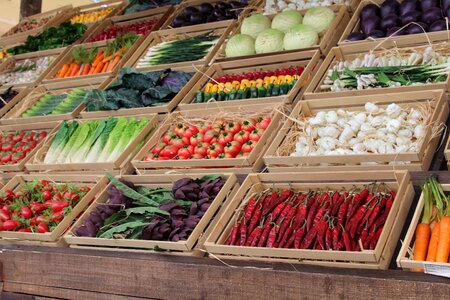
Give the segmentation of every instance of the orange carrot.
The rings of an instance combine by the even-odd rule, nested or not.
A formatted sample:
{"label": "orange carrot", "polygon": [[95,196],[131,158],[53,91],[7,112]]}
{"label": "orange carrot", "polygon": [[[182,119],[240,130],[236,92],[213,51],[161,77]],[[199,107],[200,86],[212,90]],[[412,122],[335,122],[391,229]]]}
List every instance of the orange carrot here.
{"label": "orange carrot", "polygon": [[96,74],[100,73],[103,68],[104,64],[102,61],[100,61],[95,68],[92,74]]}
{"label": "orange carrot", "polygon": [[64,64],[63,66],[58,73],[57,78],[63,78],[69,67],[69,64]]}
{"label": "orange carrot", "polygon": [[91,64],[87,63],[89,64],[86,64],[84,69],[82,73],[83,77],[85,75],[88,75],[91,69]]}
{"label": "orange carrot", "polygon": [[432,231],[431,236],[428,247],[428,251],[426,259],[426,261],[434,262],[436,261],[436,257],[438,244],[440,232],[440,222],[437,222],[434,227]]}
{"label": "orange carrot", "polygon": [[95,59],[92,64],[93,67],[96,67],[102,60],[105,54],[103,51],[102,51],[98,52],[98,53]]}
{"label": "orange carrot", "polygon": [[111,56],[104,57],[102,61],[104,63],[106,63],[113,59],[113,55],[109,55]]}
{"label": "orange carrot", "polygon": [[72,71],[75,66],[75,65],[74,61],[73,63],[71,63],[67,71],[64,76],[65,77],[69,77]]}
{"label": "orange carrot", "polygon": [[121,58],[120,56],[116,56],[113,61],[111,61],[108,67],[107,71],[112,71],[116,65],[120,62]]}
{"label": "orange carrot", "polygon": [[441,219],[440,224],[439,241],[437,246],[436,261],[437,262],[447,262],[449,257],[450,247],[450,216],[446,215]]}
{"label": "orange carrot", "polygon": [[101,71],[101,73],[107,72],[106,71],[108,67],[109,63],[104,63],[103,67]]}
{"label": "orange carrot", "polygon": [[77,75],[80,70],[81,66],[75,63],[73,68],[69,76],[69,77],[73,77]]}
{"label": "orange carrot", "polygon": [[79,70],[76,74],[75,76],[81,76],[85,68],[85,64],[82,64]]}

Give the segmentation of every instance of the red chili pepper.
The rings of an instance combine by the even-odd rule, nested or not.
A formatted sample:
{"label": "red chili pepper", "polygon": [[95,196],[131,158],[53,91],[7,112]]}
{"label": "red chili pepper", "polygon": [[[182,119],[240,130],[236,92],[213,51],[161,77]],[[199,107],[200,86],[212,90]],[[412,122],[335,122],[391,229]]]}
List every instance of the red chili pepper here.
{"label": "red chili pepper", "polygon": [[273,208],[277,205],[279,197],[278,193],[275,191],[274,191],[265,199],[263,207],[262,214],[264,216],[271,212]]}
{"label": "red chili pepper", "polygon": [[[360,207],[363,202],[364,204],[364,198],[360,195],[362,194],[356,194],[354,198],[350,209],[350,206],[349,209],[347,213],[347,220],[351,219],[355,214]],[[372,195],[372,194],[368,196],[371,197]]]}
{"label": "red chili pepper", "polygon": [[354,238],[359,225],[365,214],[367,207],[364,205],[360,207],[357,212],[349,222],[350,231],[350,235],[353,239]]}
{"label": "red chili pepper", "polygon": [[328,208],[330,206],[331,202],[331,198],[329,194],[330,193],[323,193],[320,199],[320,205],[326,208]]}
{"label": "red chili pepper", "polygon": [[250,224],[248,228],[248,234],[250,234],[254,230],[258,223],[260,219],[262,211],[262,205],[261,202],[259,206],[258,204],[258,208],[255,211],[250,222]]}
{"label": "red chili pepper", "polygon": [[287,205],[287,203],[286,202],[282,202],[273,210],[272,215],[272,219],[274,220],[278,219],[277,218],[281,213]]}
{"label": "red chili pepper", "polygon": [[391,208],[393,204],[393,199],[388,199],[386,203],[386,207],[383,213],[372,226],[378,227],[384,225],[384,224],[386,221],[389,214]]}
{"label": "red chili pepper", "polygon": [[397,194],[393,191],[390,191],[390,193],[392,197],[392,199],[395,199],[396,195]]}
{"label": "red chili pepper", "polygon": [[331,196],[331,200],[330,207],[332,207],[336,204],[339,199],[340,196],[339,192],[335,191],[332,197]]}
{"label": "red chili pepper", "polygon": [[325,249],[321,246],[322,245],[318,243],[314,246],[316,247],[312,247],[316,250],[323,250]]}
{"label": "red chili pepper", "polygon": [[240,246],[244,246],[246,242],[247,238],[247,227],[245,223],[246,223],[245,218],[241,224],[240,229]]}
{"label": "red chili pepper", "polygon": [[293,207],[292,203],[286,202],[283,203],[287,203],[286,204],[283,209],[279,215],[276,220],[276,224],[277,223],[282,219],[286,219],[287,215],[292,207]]}
{"label": "red chili pepper", "polygon": [[256,197],[252,197],[248,202],[245,209],[244,214],[244,219],[248,221],[250,221],[254,211],[256,207],[257,201],[258,201]]}
{"label": "red chili pepper", "polygon": [[271,231],[272,227],[271,223],[269,223],[264,225],[264,229],[261,236],[260,240],[258,242],[257,247],[264,247],[266,244],[269,234]]}
{"label": "red chili pepper", "polygon": [[240,227],[240,223],[238,222],[234,227],[231,232],[230,236],[226,244],[229,245],[235,245],[237,240],[238,235]]}
{"label": "red chili pepper", "polygon": [[357,250],[358,246],[358,242],[355,240],[351,240],[352,251],[359,251]]}
{"label": "red chili pepper", "polygon": [[277,241],[278,243],[279,241],[281,245],[282,236],[283,237],[285,232],[288,227],[293,227],[292,225],[294,216],[296,212],[296,208],[292,206],[291,207],[289,211],[288,211],[282,224],[280,228],[279,235]]}
{"label": "red chili pepper", "polygon": [[[258,242],[260,239],[261,235],[263,231],[263,227],[262,226],[258,226],[258,227],[254,229],[246,243],[246,246],[250,246],[252,247],[256,246]],[[250,241],[252,242],[249,242]]]}
{"label": "red chili pepper", "polygon": [[277,237],[279,230],[280,226],[277,224],[275,224],[273,228],[271,230],[269,234],[269,235],[266,247],[271,248],[276,248],[275,245],[275,241]]}
{"label": "red chili pepper", "polygon": [[306,198],[305,194],[301,193],[297,196],[297,197],[293,204],[296,208],[301,202],[303,202]]}
{"label": "red chili pepper", "polygon": [[378,228],[374,227],[369,230],[369,234],[365,240],[363,242],[363,248],[365,249],[369,249],[371,240],[373,239],[376,233],[376,229]]}
{"label": "red chili pepper", "polygon": [[[279,247],[282,248],[288,248],[284,246],[288,245],[287,244],[289,238],[290,239],[292,235],[293,237],[293,232],[294,230],[292,226],[288,227],[283,235],[282,239],[281,239]],[[281,233],[281,231],[279,235],[280,237]]]}
{"label": "red chili pepper", "polygon": [[311,231],[310,230],[313,224],[315,216],[316,216],[317,211],[319,208],[319,201],[315,201],[310,208],[310,209],[307,216],[307,231]]}
{"label": "red chili pepper", "polygon": [[359,240],[360,238],[362,245],[363,243],[363,247],[364,247],[364,243],[368,236],[369,232],[369,227],[367,226],[365,226],[361,233],[360,237]]}
{"label": "red chili pepper", "polygon": [[332,249],[332,229],[329,227],[328,227],[325,234],[325,240],[326,250],[328,250]]}
{"label": "red chili pepper", "polygon": [[304,236],[305,235],[305,231],[306,221],[305,221],[302,227],[297,230],[295,234],[294,241],[294,248],[296,249],[300,249],[301,244]]}
{"label": "red chili pepper", "polygon": [[377,205],[373,210],[368,220],[368,225],[366,225],[370,228],[371,226],[376,220],[381,210],[381,205]]}
{"label": "red chili pepper", "polygon": [[330,211],[331,216],[335,217],[338,214],[340,207],[344,201],[345,200],[345,196],[343,194],[339,196],[339,197],[333,205]]}
{"label": "red chili pepper", "polygon": [[317,240],[320,245],[322,249],[326,249],[325,242],[325,235],[328,227],[327,222],[323,219],[322,219],[313,227],[317,227]]}
{"label": "red chili pepper", "polygon": [[306,249],[310,247],[314,240],[317,234],[317,229],[318,228],[314,227],[310,230],[307,230],[306,234],[301,244],[300,245],[300,249]]}
{"label": "red chili pepper", "polygon": [[317,200],[319,196],[319,194],[313,194],[308,196],[307,197],[307,206],[309,210],[312,206]]}
{"label": "red chili pepper", "polygon": [[332,230],[332,238],[333,242],[332,249],[334,250],[338,250],[339,248],[338,244],[339,242],[339,229],[336,225]]}
{"label": "red chili pepper", "polygon": [[265,206],[263,209],[262,215],[264,216],[271,212],[275,207],[293,195],[293,191],[289,190],[286,190],[282,192],[280,196],[277,195],[277,197],[272,199],[271,200],[268,207],[266,208]]}
{"label": "red chili pepper", "polygon": [[337,221],[338,226],[342,226],[345,224],[347,211],[349,204],[351,201],[351,197],[344,200],[344,201],[339,208],[338,215],[338,223]]}
{"label": "red chili pepper", "polygon": [[301,202],[297,208],[296,213],[294,217],[294,221],[292,227],[293,225],[294,229],[298,229],[304,222],[307,216],[308,210],[306,203],[307,202],[303,202],[302,204]]}
{"label": "red chili pepper", "polygon": [[311,226],[316,226],[325,214],[326,210],[327,211],[324,207],[321,207],[318,209],[313,221],[313,225]]}
{"label": "red chili pepper", "polygon": [[383,226],[381,226],[377,231],[374,236],[372,240],[370,241],[370,245],[369,249],[371,250],[375,250],[374,249],[377,243],[379,238],[381,235],[383,228]]}
{"label": "red chili pepper", "polygon": [[350,237],[347,231],[343,230],[342,234],[344,242],[345,250],[348,251],[352,251],[352,247]]}
{"label": "red chili pepper", "polygon": [[380,200],[376,197],[373,197],[373,198],[371,201],[364,205],[367,208],[365,213],[357,228],[357,234],[361,234],[362,230],[363,230],[365,225],[368,223],[369,219],[377,204],[377,202]]}

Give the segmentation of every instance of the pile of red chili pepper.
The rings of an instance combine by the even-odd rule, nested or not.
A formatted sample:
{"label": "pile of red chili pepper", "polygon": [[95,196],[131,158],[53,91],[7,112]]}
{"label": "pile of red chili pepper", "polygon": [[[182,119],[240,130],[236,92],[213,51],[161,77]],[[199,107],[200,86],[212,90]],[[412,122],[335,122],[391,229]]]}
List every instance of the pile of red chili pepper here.
{"label": "pile of red chili pepper", "polygon": [[254,195],[249,199],[226,241],[226,245],[275,248],[283,248],[354,251],[373,250],[380,236],[395,198],[395,192],[389,190],[385,184],[374,183],[359,190],[339,191],[323,191],[297,192],[289,189],[281,191],[269,189],[262,193]]}

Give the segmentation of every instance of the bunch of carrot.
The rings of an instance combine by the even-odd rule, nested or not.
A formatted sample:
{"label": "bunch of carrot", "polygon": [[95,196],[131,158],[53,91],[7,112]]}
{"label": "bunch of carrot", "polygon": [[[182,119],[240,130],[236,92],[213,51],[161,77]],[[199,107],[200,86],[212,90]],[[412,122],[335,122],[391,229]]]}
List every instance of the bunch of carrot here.
{"label": "bunch of carrot", "polygon": [[134,41],[138,36],[134,34],[125,34],[127,35],[117,37],[114,41],[107,43],[107,49],[99,51],[97,47],[89,50],[82,47],[75,48],[72,53],[72,62],[63,65],[55,77],[60,78],[72,77],[103,73],[112,71],[117,66],[124,54],[131,46]]}
{"label": "bunch of carrot", "polygon": [[[414,260],[445,263],[449,262],[450,250],[450,197],[445,195],[442,187],[436,179],[432,177],[427,179],[422,188],[424,203],[422,222],[416,227],[416,237],[414,249]],[[415,271],[423,272],[423,269],[416,269]]]}

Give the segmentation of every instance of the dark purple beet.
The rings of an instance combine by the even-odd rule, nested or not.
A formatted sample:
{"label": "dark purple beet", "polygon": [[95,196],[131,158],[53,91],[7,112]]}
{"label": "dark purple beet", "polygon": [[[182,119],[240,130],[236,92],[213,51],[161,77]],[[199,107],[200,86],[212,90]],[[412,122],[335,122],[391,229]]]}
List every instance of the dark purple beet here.
{"label": "dark purple beet", "polygon": [[438,20],[442,19],[442,14],[440,9],[436,7],[432,7],[424,12],[423,15],[423,21],[428,24],[431,24]]}
{"label": "dark purple beet", "polygon": [[[410,24],[408,28],[408,33],[411,34],[417,34],[424,33],[424,29],[426,31],[428,31],[428,25],[422,22],[417,22],[417,24]],[[423,28],[423,29],[421,28],[422,26]]]}
{"label": "dark purple beet", "polygon": [[390,15],[381,20],[380,24],[380,28],[385,31],[393,27],[396,27],[400,25],[400,19],[395,15]]}
{"label": "dark purple beet", "polygon": [[370,16],[372,17],[368,17],[361,21],[361,28],[364,34],[365,32],[366,36],[368,34],[374,30],[378,29],[380,26],[380,18],[377,16]]}
{"label": "dark purple beet", "polygon": [[190,7],[186,7],[183,11],[183,15],[184,15],[186,19],[189,19],[190,17],[193,13],[197,13],[198,11],[199,10],[195,7],[189,6]]}
{"label": "dark purple beet", "polygon": [[399,36],[407,34],[407,31],[405,29],[399,30],[402,27],[393,27],[389,29],[388,29],[386,33],[386,37],[393,36]]}
{"label": "dark purple beet", "polygon": [[216,8],[213,13],[217,18],[222,17],[226,14],[225,13],[223,10],[219,9]]}
{"label": "dark purple beet", "polygon": [[413,0],[404,0],[400,5],[400,16],[402,16],[407,13],[413,11],[417,10],[418,8],[417,1]]}
{"label": "dark purple beet", "polygon": [[214,9],[214,7],[209,3],[202,3],[198,8],[199,12],[203,13],[204,14],[211,14]]}
{"label": "dark purple beet", "polygon": [[403,26],[404,25],[408,24],[412,22],[416,22],[420,21],[422,15],[420,12],[416,11],[412,11],[410,12],[405,14],[401,16],[401,21]]}
{"label": "dark purple beet", "polygon": [[379,15],[380,11],[379,7],[377,5],[373,4],[368,4],[361,10],[360,17],[362,20],[368,17],[375,16]]}
{"label": "dark purple beet", "polygon": [[433,32],[447,30],[447,26],[446,21],[442,20],[439,20],[430,25],[429,30],[429,32]]}
{"label": "dark purple beet", "polygon": [[201,13],[192,13],[190,17],[190,22],[193,24],[201,24],[206,22],[206,16]]}
{"label": "dark purple beet", "polygon": [[424,11],[432,7],[439,7],[439,1],[437,0],[424,0],[420,1],[421,10]]}
{"label": "dark purple beet", "polygon": [[380,14],[382,18],[383,18],[391,14],[397,14],[397,13],[399,10],[399,3],[395,0],[386,0],[388,1],[384,1],[383,3],[380,7]]}
{"label": "dark purple beet", "polygon": [[376,30],[372,31],[369,35],[368,33],[368,37],[375,38],[381,38],[385,37],[385,33],[383,31],[379,30]]}

